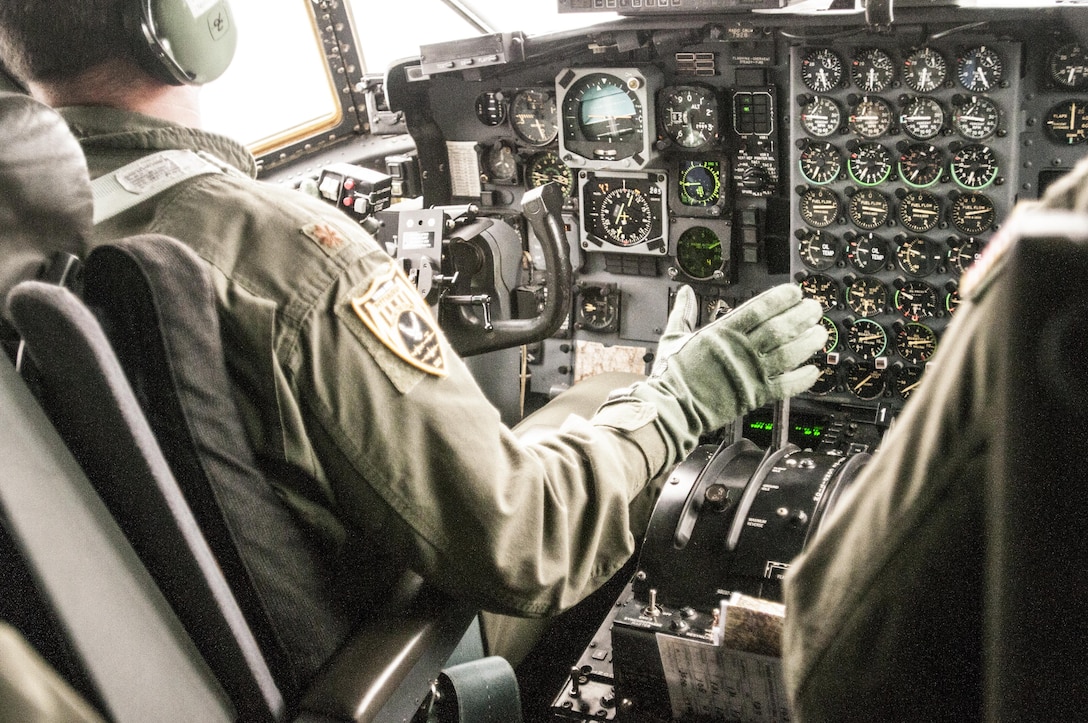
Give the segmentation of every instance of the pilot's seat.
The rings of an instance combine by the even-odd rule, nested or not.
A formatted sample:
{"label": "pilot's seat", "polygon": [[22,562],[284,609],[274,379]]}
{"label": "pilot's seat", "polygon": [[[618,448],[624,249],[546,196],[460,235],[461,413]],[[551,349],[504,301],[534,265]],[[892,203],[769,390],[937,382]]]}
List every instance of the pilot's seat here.
{"label": "pilot's seat", "polygon": [[[132,587],[159,614],[178,646],[173,667],[159,668],[150,656],[137,667],[157,685],[135,686],[111,679],[103,649],[72,643],[91,683],[82,689],[112,720],[138,719],[154,709],[156,720],[191,719],[197,711],[169,693],[177,667],[189,666],[208,689],[191,695],[204,721],[220,718],[213,710],[246,720],[410,720],[475,613],[412,578],[390,593],[388,608],[364,617],[353,603],[350,582],[329,569],[262,475],[249,448],[230,393],[209,280],[195,255],[178,242],[155,235],[122,240],[91,252],[79,280],[85,302],[60,284],[31,280],[47,268],[55,280],[71,281],[83,240],[90,234],[91,196],[83,155],[55,112],[21,95],[0,93],[0,124],[7,142],[0,156],[4,188],[14,189],[0,206],[0,293],[7,295],[7,311],[25,344],[17,353],[44,409],[112,516],[97,514],[88,526],[119,524],[132,549],[121,551],[122,567],[139,579]],[[48,470],[28,468],[5,483],[0,505],[8,529],[49,602],[74,598],[47,547],[25,523],[35,506],[34,479]],[[152,629],[126,626],[144,619],[128,611],[130,599],[122,595],[112,621],[86,619],[77,603],[52,607],[70,641],[96,632],[85,628],[109,624],[119,639],[131,640],[134,655]],[[518,720],[517,689],[493,684],[506,679],[502,661],[484,660],[469,672],[456,668],[442,680],[492,680],[483,690],[494,720]],[[10,367],[4,369],[3,390],[19,397],[19,406],[4,404],[5,435],[31,423],[26,416],[36,414]],[[113,571],[96,556],[80,555],[77,541],[67,549],[107,588]],[[96,496],[69,467],[58,495],[87,499]],[[144,707],[119,704],[118,684],[128,698],[153,697]],[[56,443],[37,455],[66,456]],[[152,586],[132,557],[133,550],[154,581]],[[17,342],[9,332],[5,344],[13,349]],[[49,514],[61,515],[68,505],[61,504]]]}

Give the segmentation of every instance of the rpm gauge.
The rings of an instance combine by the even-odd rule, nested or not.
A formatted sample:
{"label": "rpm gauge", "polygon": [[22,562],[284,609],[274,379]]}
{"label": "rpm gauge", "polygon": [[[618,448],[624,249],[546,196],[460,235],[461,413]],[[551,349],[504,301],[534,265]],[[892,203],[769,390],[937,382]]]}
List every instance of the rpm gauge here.
{"label": "rpm gauge", "polygon": [[916,188],[926,188],[935,184],[939,181],[943,172],[943,154],[935,145],[924,143],[914,143],[906,147],[901,154],[898,161],[898,169],[900,177],[906,185]]}
{"label": "rpm gauge", "polygon": [[923,47],[910,54],[904,62],[903,71],[903,80],[908,87],[917,92],[924,93],[932,92],[942,86],[947,76],[948,68],[947,61],[937,50],[927,47]]}
{"label": "rpm gauge", "polygon": [[555,99],[551,92],[539,89],[529,88],[517,92],[511,101],[509,111],[511,127],[521,139],[533,145],[547,145],[556,139],[558,132],[558,120]]}
{"label": "rpm gauge", "polygon": [[954,153],[950,166],[952,177],[957,184],[966,189],[975,190],[980,190],[987,187],[996,179],[998,171],[998,164],[996,155],[990,147],[979,144],[973,144],[962,147]]}
{"label": "rpm gauge", "polygon": [[660,99],[660,116],[663,135],[684,149],[698,149],[706,147],[716,141],[720,132],[718,99],[711,88],[700,86],[686,85],[664,89]]}
{"label": "rpm gauge", "polygon": [[800,172],[809,182],[815,185],[823,185],[836,181],[842,169],[842,158],[838,150],[831,143],[824,141],[808,142],[799,155]]}
{"label": "rpm gauge", "polygon": [[838,87],[841,83],[844,76],[844,65],[842,57],[836,52],[829,48],[819,48],[810,51],[803,56],[800,65],[800,73],[802,81],[810,90],[819,93],[826,93]]}
{"label": "rpm gauge", "polygon": [[850,154],[847,163],[849,175],[857,184],[864,186],[873,186],[881,184],[890,177],[892,169],[892,157],[890,152],[881,144],[874,142],[865,142],[857,144]]}
{"label": "rpm gauge", "polygon": [[896,250],[896,256],[900,269],[914,276],[925,276],[935,272],[942,259],[942,254],[936,243],[923,237],[916,236],[907,238],[901,240]]}

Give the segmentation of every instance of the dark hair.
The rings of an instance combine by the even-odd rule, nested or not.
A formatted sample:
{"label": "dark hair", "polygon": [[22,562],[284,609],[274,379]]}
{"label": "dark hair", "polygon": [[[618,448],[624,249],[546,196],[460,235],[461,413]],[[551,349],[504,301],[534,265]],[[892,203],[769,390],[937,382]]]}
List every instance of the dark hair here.
{"label": "dark hair", "polygon": [[15,76],[24,81],[53,81],[77,75],[108,59],[133,57],[124,27],[123,3],[130,0],[0,0],[0,60]]}

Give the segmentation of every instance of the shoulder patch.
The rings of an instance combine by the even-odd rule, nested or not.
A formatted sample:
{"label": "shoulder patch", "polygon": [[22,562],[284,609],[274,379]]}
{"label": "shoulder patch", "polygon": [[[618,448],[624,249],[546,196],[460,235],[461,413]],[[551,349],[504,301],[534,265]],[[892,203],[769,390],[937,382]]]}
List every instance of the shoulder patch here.
{"label": "shoulder patch", "polygon": [[414,367],[435,376],[445,377],[448,373],[437,329],[429,308],[413,286],[394,264],[390,264],[387,271],[378,276],[364,294],[351,299],[351,305],[358,317],[374,335],[380,341],[396,355]]}
{"label": "shoulder patch", "polygon": [[342,235],[328,223],[312,223],[305,226],[301,229],[302,233],[314,242],[327,251],[333,251],[337,250],[344,245],[345,241]]}

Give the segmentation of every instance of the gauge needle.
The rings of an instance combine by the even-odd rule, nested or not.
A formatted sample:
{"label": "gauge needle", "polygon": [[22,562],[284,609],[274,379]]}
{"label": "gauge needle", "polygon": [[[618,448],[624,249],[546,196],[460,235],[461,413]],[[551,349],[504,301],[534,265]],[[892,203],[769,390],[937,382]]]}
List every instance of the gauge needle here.
{"label": "gauge needle", "polygon": [[871,372],[856,385],[852,388],[855,392],[859,392],[871,379],[873,379],[874,374]]}

